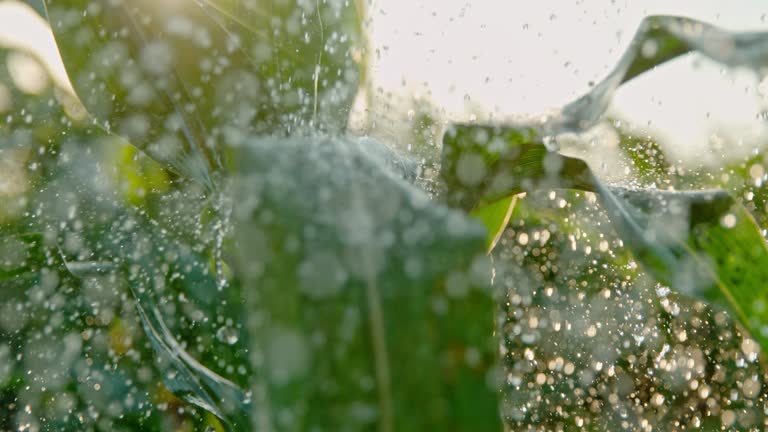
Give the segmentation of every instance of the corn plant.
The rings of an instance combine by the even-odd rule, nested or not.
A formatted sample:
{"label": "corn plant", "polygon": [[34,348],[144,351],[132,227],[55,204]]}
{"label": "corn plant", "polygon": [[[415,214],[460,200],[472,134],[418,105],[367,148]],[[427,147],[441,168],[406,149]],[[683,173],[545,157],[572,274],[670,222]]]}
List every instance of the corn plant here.
{"label": "corn plant", "polygon": [[[742,351],[754,363],[765,348],[767,248],[754,212],[725,190],[640,189],[606,183],[585,160],[559,152],[559,136],[587,132],[603,119],[614,91],[624,83],[692,50],[726,66],[761,70],[768,65],[768,34],[734,33],[689,18],[658,16],[646,18],[616,68],[587,94],[544,119],[518,124],[451,124],[442,138],[439,173],[431,178],[421,164],[387,143],[347,131],[347,120],[358,88],[366,85],[365,4],[357,1],[247,0],[156,1],[48,0],[34,5],[47,17],[75,94],[57,87],[34,97],[14,93],[29,103],[3,125],[0,153],[11,167],[32,166],[0,221],[0,289],[4,295],[0,333],[1,427],[71,430],[487,431],[516,430],[530,423],[565,430],[598,430],[614,424],[590,420],[589,403],[570,404],[567,392],[580,392],[524,365],[536,363],[531,354],[516,358],[512,341],[521,331],[513,306],[522,302],[545,311],[551,305],[549,280],[533,281],[525,299],[509,287],[526,257],[516,262],[503,247],[517,217],[537,223],[536,193],[560,191],[593,198],[629,257],[623,266],[637,268],[661,292],[700,299],[704,308],[725,311],[748,336],[741,342]],[[540,399],[563,402],[556,420],[542,418],[521,399],[523,372],[550,386]],[[658,421],[658,428],[675,428],[687,414],[669,409]],[[661,405],[674,394],[649,389],[647,395],[622,396]],[[549,371],[570,375],[575,366],[562,357],[551,358]],[[759,388],[744,406],[752,407],[763,398]],[[532,315],[525,325],[536,330],[541,320]]]}

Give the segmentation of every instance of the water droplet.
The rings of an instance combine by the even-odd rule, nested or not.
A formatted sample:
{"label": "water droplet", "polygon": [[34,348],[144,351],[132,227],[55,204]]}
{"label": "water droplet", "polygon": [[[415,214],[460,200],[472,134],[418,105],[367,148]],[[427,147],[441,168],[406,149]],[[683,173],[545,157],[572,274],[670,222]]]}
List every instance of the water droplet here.
{"label": "water droplet", "polygon": [[239,333],[236,329],[227,326],[223,326],[216,332],[217,339],[229,345],[233,345],[238,342],[239,338]]}
{"label": "water droplet", "polygon": [[728,213],[722,217],[721,222],[722,226],[729,229],[735,227],[737,220],[736,216],[734,214]]}

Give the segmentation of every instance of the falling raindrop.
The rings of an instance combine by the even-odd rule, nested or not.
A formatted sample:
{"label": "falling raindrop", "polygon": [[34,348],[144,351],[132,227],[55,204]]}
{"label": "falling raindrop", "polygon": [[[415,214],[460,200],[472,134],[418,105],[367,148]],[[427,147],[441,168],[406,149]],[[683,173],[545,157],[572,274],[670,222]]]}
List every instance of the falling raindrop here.
{"label": "falling raindrop", "polygon": [[239,339],[239,334],[238,330],[228,326],[223,326],[216,332],[216,336],[218,340],[225,343],[229,345],[233,345],[237,343]]}

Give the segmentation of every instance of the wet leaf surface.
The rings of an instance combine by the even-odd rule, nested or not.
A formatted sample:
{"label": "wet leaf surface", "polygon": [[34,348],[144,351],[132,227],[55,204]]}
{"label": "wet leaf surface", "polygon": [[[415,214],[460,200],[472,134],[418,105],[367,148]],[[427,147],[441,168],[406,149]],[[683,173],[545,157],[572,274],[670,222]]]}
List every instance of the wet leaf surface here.
{"label": "wet leaf surface", "polygon": [[357,32],[355,4],[348,2],[243,2],[224,0],[169,2],[123,2],[72,0],[47,2],[47,14],[69,76],[80,100],[100,127],[124,137],[156,159],[168,164],[177,171],[212,187],[226,163],[225,145],[238,146],[246,136],[267,133],[289,133],[309,129],[340,131],[344,129],[357,85],[357,67],[350,56]]}
{"label": "wet leaf surface", "polygon": [[[483,253],[484,230],[458,211],[434,203],[405,180],[413,175],[397,156],[377,141],[317,137],[291,140],[257,139],[245,146],[240,157],[241,174],[237,177],[234,207],[238,270],[244,277],[253,363],[257,365],[254,378],[254,427],[263,430],[351,429],[356,430],[498,430],[493,333],[494,299],[490,292],[489,265]],[[293,413],[288,417],[279,416],[284,411]]]}
{"label": "wet leaf surface", "polygon": [[[472,208],[483,202],[538,189],[573,189],[595,193],[624,244],[656,279],[683,294],[696,296],[725,308],[737,318],[764,347],[768,344],[762,329],[768,324],[764,317],[765,293],[761,289],[764,269],[768,268],[768,249],[760,228],[748,211],[725,191],[673,191],[629,189],[607,185],[596,177],[585,162],[547,150],[543,143],[521,142],[517,131],[499,127],[458,125],[449,130],[444,139],[446,159],[442,176],[448,186],[447,197],[460,196],[466,208]],[[470,158],[485,161],[477,166],[483,173],[482,180],[465,187],[467,175],[461,173],[461,161]],[[489,229],[499,224],[504,217],[498,212],[495,219],[487,220]]]}

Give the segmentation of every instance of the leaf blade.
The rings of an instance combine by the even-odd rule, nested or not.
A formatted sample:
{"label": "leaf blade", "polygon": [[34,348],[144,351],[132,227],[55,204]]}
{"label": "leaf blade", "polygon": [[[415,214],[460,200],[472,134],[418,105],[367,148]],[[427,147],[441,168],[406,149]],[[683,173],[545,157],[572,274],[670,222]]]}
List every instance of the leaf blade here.
{"label": "leaf blade", "polygon": [[[239,234],[237,269],[246,276],[246,294],[251,315],[270,317],[250,324],[251,347],[266,359],[256,374],[253,394],[263,394],[268,412],[254,415],[275,427],[280,409],[296,413],[295,430],[315,426],[335,430],[349,427],[394,430],[448,429],[453,430],[500,430],[495,387],[487,382],[496,362],[492,334],[495,307],[483,251],[485,234],[481,227],[460,213],[435,204],[403,179],[409,176],[396,155],[374,140],[299,138],[287,141],[253,140],[238,159],[243,163],[237,183],[235,217]],[[277,340],[294,340],[299,363],[292,366],[273,347]],[[380,414],[364,421],[345,414],[351,405],[375,408]],[[337,392],[320,386],[321,382],[333,382]],[[360,389],[360,378],[372,384]],[[479,406],[469,414],[462,407]],[[322,345],[311,345],[313,339],[325,341]],[[264,264],[253,269],[254,260]]]}
{"label": "leaf blade", "polygon": [[[508,197],[523,190],[574,189],[596,193],[614,228],[636,259],[660,282],[683,294],[696,296],[731,312],[759,343],[763,350],[768,349],[768,338],[762,330],[768,323],[765,306],[768,302],[768,289],[763,282],[768,276],[768,245],[752,215],[725,191],[667,191],[620,188],[606,185],[596,177],[584,162],[574,158],[570,166],[579,167],[579,171],[545,170],[546,161],[554,152],[547,151],[543,143],[521,143],[514,140],[508,142],[506,150],[495,150],[499,153],[484,170],[489,177],[502,176],[516,180],[506,184]],[[470,146],[458,146],[451,140],[458,136],[478,136],[478,130],[495,131],[502,137],[512,136],[502,128],[460,125],[455,129],[469,129],[446,135],[445,152],[477,151],[494,139]],[[532,168],[526,171],[530,178],[509,176],[505,173],[518,157],[528,159],[523,163]],[[481,202],[486,196],[474,194],[488,194],[494,198],[504,195],[500,189],[470,188],[476,202]],[[453,163],[444,163],[443,179],[454,187],[465,187],[451,179]],[[582,177],[578,182],[569,176],[576,174]],[[539,146],[539,151],[525,150],[532,146]]]}
{"label": "leaf blade", "polygon": [[[343,131],[357,86],[357,68],[349,53],[357,42],[356,11],[353,3],[261,2],[257,3],[221,0],[186,2],[117,2],[78,0],[50,1],[46,2],[47,15],[71,81],[80,99],[98,125],[121,136],[179,173],[189,176],[212,188],[228,163],[224,144],[237,145],[249,134],[293,133],[305,129],[317,129],[330,132]],[[304,23],[300,31],[290,31],[290,22]]]}

